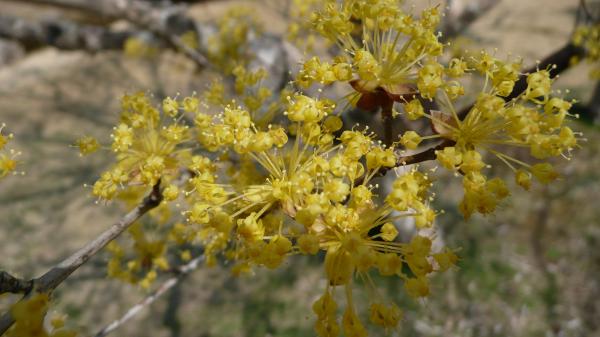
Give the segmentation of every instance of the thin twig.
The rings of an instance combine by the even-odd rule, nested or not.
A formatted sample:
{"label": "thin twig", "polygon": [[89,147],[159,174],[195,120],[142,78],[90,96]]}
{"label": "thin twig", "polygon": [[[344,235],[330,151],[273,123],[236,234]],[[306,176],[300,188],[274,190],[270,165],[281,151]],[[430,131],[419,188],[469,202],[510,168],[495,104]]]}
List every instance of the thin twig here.
{"label": "thin twig", "polygon": [[141,312],[146,307],[150,305],[154,302],[161,296],[178,283],[188,274],[197,268],[205,257],[202,255],[176,269],[176,275],[168,279],[163,283],[154,291],[137,304],[126,311],[124,315],[107,325],[94,335],[96,337],[102,337],[106,336],[115,330],[123,324]]}
{"label": "thin twig", "polygon": [[394,135],[393,123],[392,121],[393,117],[392,106],[393,108],[393,103],[386,106],[382,106],[381,111],[381,120],[383,125],[384,131],[384,143],[387,147],[391,146],[396,139],[397,135]]}
{"label": "thin twig", "polygon": [[598,18],[594,15],[592,13],[587,5],[586,0],[580,0],[580,6],[587,18],[593,22],[598,22]]}
{"label": "thin twig", "polygon": [[[151,193],[134,209],[121,218],[118,222],[73,254],[52,268],[40,277],[33,280],[33,292],[42,293],[50,293],[57,287],[75,271],[88,261],[111,241],[115,239],[137,220],[143,215],[160,204],[162,200],[160,181],[153,188]],[[14,323],[14,319],[8,311],[0,319],[0,335],[7,331]]]}
{"label": "thin twig", "polygon": [[409,165],[426,161],[433,160],[436,158],[436,151],[444,149],[445,147],[454,146],[454,141],[448,140],[444,140],[443,142],[424,151],[410,155],[398,157],[396,163],[396,167],[400,166]]}

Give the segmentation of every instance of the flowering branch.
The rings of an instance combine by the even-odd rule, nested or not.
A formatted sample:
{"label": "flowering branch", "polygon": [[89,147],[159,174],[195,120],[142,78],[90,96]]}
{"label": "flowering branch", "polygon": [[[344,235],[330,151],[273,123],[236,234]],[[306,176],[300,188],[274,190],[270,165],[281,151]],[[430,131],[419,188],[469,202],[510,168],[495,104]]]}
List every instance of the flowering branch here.
{"label": "flowering branch", "polygon": [[[571,57],[582,56],[583,52],[582,48],[576,46],[569,42],[568,43],[551,54],[534,66],[528,69],[520,76],[518,81],[515,84],[511,94],[505,97],[505,101],[509,101],[517,97],[527,89],[527,75],[534,72],[538,69],[548,69],[551,78],[554,78],[570,67]],[[470,104],[464,108],[459,112],[459,116],[462,118],[467,115],[469,111],[473,108],[474,104]]]}
{"label": "flowering branch", "polygon": [[527,86],[527,74],[535,72],[538,69],[550,68],[548,69],[551,78],[555,78],[561,73],[566,70],[571,66],[571,58],[579,56],[583,56],[583,49],[574,45],[570,41],[564,46],[557,50],[541,61],[535,66],[530,68],[522,75],[516,83],[512,93],[505,100],[509,100],[513,99],[526,90]]}
{"label": "flowering branch", "polygon": [[[527,75],[534,72],[538,69],[549,68],[550,77],[554,78],[569,68],[571,58],[575,56],[582,56],[583,50],[569,42],[561,48],[557,50],[541,61],[534,67],[529,68],[524,74],[520,75],[519,79],[515,84],[513,91],[504,99],[507,101],[514,99],[527,89]],[[406,156],[401,156],[397,158],[396,167],[418,163],[436,159],[435,151],[442,150],[446,147],[455,145],[452,141],[447,140],[435,146],[418,153]],[[474,106],[474,102],[461,110],[458,114],[459,117],[464,118]],[[378,174],[383,175],[388,169],[380,169]]]}
{"label": "flowering branch", "polygon": [[137,304],[126,311],[124,315],[107,325],[94,335],[96,337],[102,337],[106,336],[128,321],[142,311],[146,307],[150,305],[166,292],[177,284],[189,273],[197,269],[200,264],[204,259],[203,254],[191,260],[186,264],[179,267],[173,271],[176,275],[168,279],[154,291]]}
{"label": "flowering branch", "polygon": [[[38,293],[50,293],[57,287],[75,271],[88,261],[104,247],[110,242],[115,239],[137,220],[146,213],[160,204],[162,200],[162,195],[159,182],[153,188],[150,194],[134,209],[121,218],[118,222],[73,254],[52,268],[40,277],[33,280],[33,290]],[[14,319],[9,311],[0,318],[0,335],[5,332],[14,324]]]}

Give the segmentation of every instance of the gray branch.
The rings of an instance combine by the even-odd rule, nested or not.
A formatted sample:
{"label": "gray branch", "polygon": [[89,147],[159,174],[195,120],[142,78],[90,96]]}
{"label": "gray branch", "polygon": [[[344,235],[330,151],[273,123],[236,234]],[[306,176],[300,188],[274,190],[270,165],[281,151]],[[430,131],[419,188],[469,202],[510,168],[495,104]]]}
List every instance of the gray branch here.
{"label": "gray branch", "polygon": [[29,280],[24,280],[17,278],[5,271],[0,271],[0,295],[6,293],[27,293],[32,289],[33,285],[33,281]]}
{"label": "gray branch", "polygon": [[[55,266],[38,278],[33,280],[33,292],[40,293],[50,293],[57,287],[75,271],[88,261],[111,241],[115,239],[144,214],[159,205],[162,200],[159,181],[153,188],[151,193],[134,209],[121,218],[118,222],[73,254]],[[8,311],[0,319],[0,335],[6,332],[14,323],[14,319]]]}
{"label": "gray branch", "polygon": [[[183,7],[172,5],[159,7],[154,5],[150,2],[138,0],[95,0],[91,1],[85,0],[22,0],[19,2],[26,3],[40,4],[81,11],[114,19],[124,19],[142,29],[152,32],[170,45],[170,46],[179,50],[201,67],[207,67],[209,64],[205,56],[198,51],[185,45],[182,41],[180,37],[183,33],[190,31],[195,31],[200,40],[201,38],[201,31],[194,21],[183,13]],[[12,1],[10,0],[0,0],[1,1]]]}
{"label": "gray branch", "polygon": [[150,305],[166,292],[177,284],[188,274],[197,268],[205,257],[202,255],[175,269],[176,275],[168,279],[163,283],[154,291],[137,304],[126,311],[124,315],[107,325],[94,335],[96,337],[102,337],[106,336],[115,330],[123,324],[141,312],[146,307]]}
{"label": "gray branch", "polygon": [[85,50],[91,52],[96,52],[102,50],[117,50],[122,48],[126,39],[131,36],[139,34],[141,32],[131,31],[119,31],[115,32],[103,27],[96,26],[82,25],[65,20],[46,20],[37,22],[25,20],[21,18],[13,17],[5,15],[0,15],[0,36],[7,39],[17,41],[28,51],[34,50],[46,46],[52,46],[60,49],[71,50]]}
{"label": "gray branch", "polygon": [[445,40],[455,37],[463,32],[480,17],[486,13],[502,1],[500,0],[474,0],[467,4],[465,4],[465,0],[447,0],[446,5],[446,15],[443,22],[442,27],[443,32],[442,37]]}

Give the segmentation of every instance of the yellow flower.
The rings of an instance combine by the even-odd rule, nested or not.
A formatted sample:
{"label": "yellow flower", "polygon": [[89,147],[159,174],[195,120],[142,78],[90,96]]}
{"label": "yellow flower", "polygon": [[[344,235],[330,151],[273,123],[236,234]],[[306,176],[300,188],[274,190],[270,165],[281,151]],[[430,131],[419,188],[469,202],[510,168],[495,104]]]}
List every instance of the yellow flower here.
{"label": "yellow flower", "polygon": [[549,163],[539,163],[531,167],[531,172],[535,178],[544,184],[551,182],[559,177],[559,174],[554,170],[553,166]]}
{"label": "yellow flower", "polygon": [[169,97],[168,97],[163,100],[162,104],[162,108],[165,114],[169,115],[171,117],[176,117],[179,112],[179,104],[176,100]]}
{"label": "yellow flower", "polygon": [[5,125],[7,124],[3,123],[0,126],[0,150],[3,150],[7,143],[13,138],[13,134],[12,133],[7,135],[2,134],[3,129],[7,126]]}
{"label": "yellow flower", "polygon": [[531,174],[526,171],[522,169],[520,169],[515,172],[515,179],[516,183],[526,190],[529,190],[531,186]]}
{"label": "yellow flower", "polygon": [[455,147],[446,147],[442,150],[435,150],[436,157],[438,161],[444,167],[450,170],[454,170],[456,166],[460,165],[462,161],[462,154],[457,151]]}
{"label": "yellow flower", "polygon": [[410,278],[405,282],[404,287],[409,296],[414,298],[418,298],[425,297],[429,295],[429,284],[426,278],[422,277],[417,278]]}
{"label": "yellow flower", "polygon": [[75,146],[79,147],[80,155],[83,156],[96,152],[100,146],[97,140],[93,137],[87,136],[85,136],[77,140]]}
{"label": "yellow flower", "polygon": [[[547,183],[557,177],[557,173],[546,164],[530,164],[500,151],[509,146],[527,148],[534,158],[541,159],[557,156],[568,156],[571,150],[577,146],[579,134],[564,125],[571,103],[557,97],[552,97],[552,81],[548,70],[539,70],[527,76],[527,88],[524,92],[508,102],[503,98],[511,93],[520,72],[520,61],[512,62],[502,61],[483,51],[479,56],[471,59],[474,68],[488,79],[475,103],[464,116],[459,116],[455,106],[456,91],[449,89],[453,82],[441,82],[444,89],[440,96],[441,111],[432,111],[423,115],[431,120],[434,131],[438,134],[425,138],[444,138],[453,145],[435,152],[437,161],[445,168],[453,171],[458,170],[463,175],[465,195],[460,205],[461,211],[467,218],[474,212],[487,214],[493,212],[499,202],[510,194],[504,184],[497,179],[487,180],[484,171],[487,166],[483,160],[483,154],[487,153],[492,155],[512,169],[515,173],[516,182],[527,190],[530,186],[530,175],[534,176],[543,183]],[[447,70],[447,75],[460,77],[470,75],[463,70]],[[452,60],[450,68],[457,67],[466,70],[459,60]],[[434,74],[433,69],[427,73]],[[425,67],[420,71],[427,72]],[[417,104],[415,100],[409,104]]]}
{"label": "yellow flower", "polygon": [[404,109],[409,120],[415,120],[425,115],[424,109],[422,105],[419,100],[415,99],[404,105]]}
{"label": "yellow flower", "polygon": [[317,236],[312,234],[302,234],[298,239],[298,247],[301,253],[306,254],[314,255],[315,254],[319,251],[319,240]]}
{"label": "yellow flower", "polygon": [[394,241],[398,234],[398,232],[394,224],[390,222],[388,222],[383,225],[381,229],[382,237],[385,241]]}
{"label": "yellow flower", "polygon": [[78,334],[74,331],[64,328],[64,318],[60,316],[55,317],[51,320],[52,330],[48,332],[44,326],[44,321],[49,305],[49,295],[44,293],[36,293],[29,297],[18,302],[11,307],[10,312],[15,321],[13,325],[6,333],[6,337],[74,337]]}
{"label": "yellow flower", "polygon": [[238,226],[237,233],[244,239],[248,241],[255,241],[263,239],[264,231],[264,227],[262,224],[262,220],[256,220],[256,213],[252,213],[247,218],[238,220]]}
{"label": "yellow flower", "polygon": [[163,197],[165,201],[171,201],[176,200],[179,195],[179,188],[175,185],[168,185],[163,191]]}
{"label": "yellow flower", "polygon": [[353,308],[349,307],[344,312],[342,324],[343,326],[344,335],[348,337],[367,337],[367,331],[355,313]]}
{"label": "yellow flower", "polygon": [[370,309],[370,319],[372,323],[383,327],[389,329],[396,327],[399,321],[402,317],[402,313],[400,309],[394,304],[387,306],[383,304],[379,303],[372,303]]}
{"label": "yellow flower", "polygon": [[422,139],[416,132],[411,130],[412,131],[408,131],[403,134],[400,141],[402,145],[406,147],[407,149],[412,150],[416,149],[422,140]]}
{"label": "yellow flower", "polygon": [[8,175],[9,173],[14,172],[17,166],[17,162],[14,158],[14,154],[13,156],[8,156],[4,154],[0,154],[0,178],[2,178]]}
{"label": "yellow flower", "polygon": [[[183,103],[183,108],[186,112],[193,113],[197,112],[198,110],[199,105],[199,101],[197,97],[190,96],[192,97],[188,97],[184,98]],[[167,114],[169,114],[168,111]]]}
{"label": "yellow flower", "polygon": [[12,172],[14,175],[18,164],[16,158],[21,155],[21,152],[18,152],[13,149],[6,149],[6,146],[12,139],[14,137],[12,133],[5,135],[2,133],[7,124],[2,123],[0,126],[0,179],[5,177]]}
{"label": "yellow flower", "polygon": [[443,66],[435,62],[430,61],[424,66],[419,70],[419,76],[417,82],[417,86],[422,97],[426,98],[431,99],[435,97],[437,89],[441,87],[444,83],[442,78],[444,70]]}
{"label": "yellow flower", "polygon": [[113,138],[113,142],[112,147],[115,152],[122,152],[127,151],[130,146],[132,145],[133,141],[133,130],[125,124],[121,123],[118,127],[114,128],[114,133],[110,136]]}
{"label": "yellow flower", "polygon": [[444,271],[457,264],[458,258],[455,253],[449,250],[446,250],[446,251],[435,254],[433,256],[439,267],[439,271]]}

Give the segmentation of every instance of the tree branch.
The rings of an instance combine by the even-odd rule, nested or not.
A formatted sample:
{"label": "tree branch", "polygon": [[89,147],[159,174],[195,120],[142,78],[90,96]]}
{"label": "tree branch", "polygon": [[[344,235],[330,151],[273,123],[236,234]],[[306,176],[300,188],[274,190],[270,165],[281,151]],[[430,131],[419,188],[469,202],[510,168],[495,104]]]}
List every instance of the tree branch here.
{"label": "tree branch", "polygon": [[596,13],[592,13],[586,2],[586,0],[580,0],[580,8],[584,11],[582,12],[586,15],[586,19],[590,20],[595,23],[598,22],[598,16],[594,14],[598,14]]}
{"label": "tree branch", "polygon": [[[134,209],[121,218],[118,222],[73,254],[52,268],[40,277],[33,280],[33,291],[39,293],[50,293],[66,279],[76,270],[88,261],[111,241],[115,239],[137,220],[143,215],[160,204],[162,200],[162,196],[159,181],[153,188],[150,194]],[[0,335],[7,331],[14,323],[14,319],[8,311],[0,319]]]}
{"label": "tree branch", "polygon": [[33,280],[26,281],[13,276],[5,271],[0,271],[0,295],[6,293],[26,293],[30,291],[33,286]]}
{"label": "tree branch", "polygon": [[427,149],[421,152],[410,155],[398,157],[396,163],[396,167],[418,163],[435,159],[436,157],[435,153],[437,150],[441,150],[445,148],[445,147],[454,146],[454,141],[448,140],[444,140],[443,142],[437,145]]}
{"label": "tree branch", "polygon": [[125,40],[129,37],[141,33],[138,31],[124,31],[114,32],[102,27],[96,26],[82,25],[65,20],[46,20],[39,22],[34,22],[15,17],[0,15],[0,37],[12,40],[17,41],[24,47],[26,51],[30,51],[47,46],[52,46],[60,49],[71,50],[84,50],[92,52],[96,52],[102,50],[118,50],[123,48]]}
{"label": "tree branch", "polygon": [[463,0],[447,0],[446,5],[446,14],[442,26],[442,39],[446,41],[462,33],[473,23],[479,18],[501,2],[501,0],[478,0],[465,5]]}
{"label": "tree branch", "polygon": [[[19,2],[25,2],[37,4],[49,5],[57,7],[77,10],[115,19],[124,19],[141,28],[149,31],[161,38],[172,47],[178,49],[202,68],[209,66],[207,59],[198,51],[185,45],[181,40],[179,36],[188,31],[194,31],[200,39],[201,33],[199,28],[194,21],[183,14],[182,7],[173,5],[158,7],[147,1],[135,0],[96,0],[92,1],[82,0],[22,0]],[[0,0],[1,1],[12,1],[10,0]]]}
{"label": "tree branch", "polygon": [[198,267],[205,257],[202,255],[190,261],[186,264],[181,266],[174,271],[177,275],[168,279],[154,291],[141,301],[126,311],[124,315],[107,325],[94,335],[96,337],[102,337],[106,336],[139,313],[146,307],[150,305],[154,302],[161,296],[178,283],[188,274],[198,268]]}

